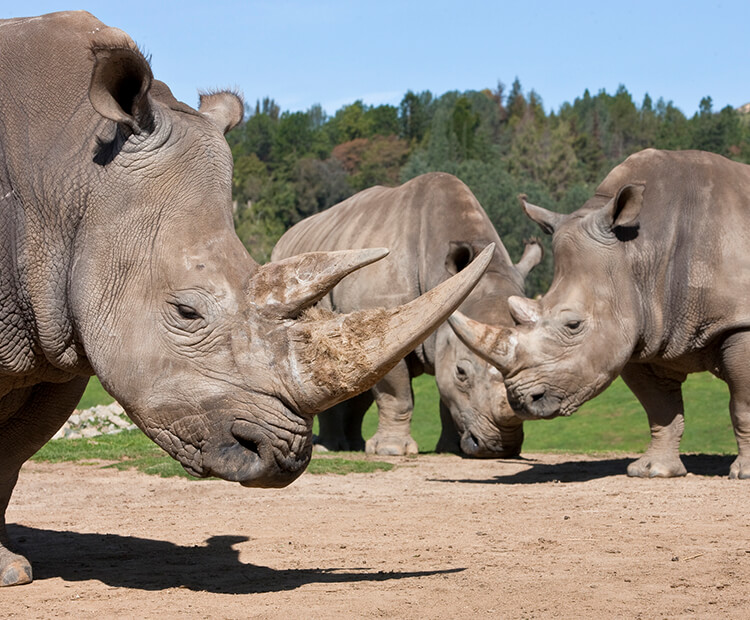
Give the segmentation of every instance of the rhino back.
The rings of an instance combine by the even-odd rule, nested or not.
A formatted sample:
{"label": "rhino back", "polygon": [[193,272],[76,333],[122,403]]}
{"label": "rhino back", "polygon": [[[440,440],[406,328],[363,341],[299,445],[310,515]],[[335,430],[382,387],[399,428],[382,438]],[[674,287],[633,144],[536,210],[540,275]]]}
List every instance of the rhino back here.
{"label": "rhino back", "polygon": [[347,312],[366,307],[391,306],[406,302],[431,289],[452,275],[446,257],[458,243],[469,244],[472,257],[492,241],[496,244],[495,253],[486,273],[462,306],[478,319],[487,317],[477,316],[485,307],[490,314],[497,314],[495,301],[522,292],[522,281],[488,217],[468,187],[454,176],[444,173],[427,173],[395,188],[375,187],[363,191],[340,203],[297,224],[283,235],[273,251],[273,260],[304,252],[386,246],[390,252],[386,258],[344,279],[332,292],[331,303],[336,310]]}
{"label": "rhino back", "polygon": [[711,153],[696,151],[658,151],[650,149],[632,156],[610,173],[597,190],[600,201],[612,196],[626,183],[644,183],[646,188],[637,239],[625,244],[627,258],[644,304],[646,320],[644,338],[646,345],[644,354],[673,358],[702,348],[719,334],[728,330],[750,327],[750,254],[747,250],[750,240],[750,167]]}

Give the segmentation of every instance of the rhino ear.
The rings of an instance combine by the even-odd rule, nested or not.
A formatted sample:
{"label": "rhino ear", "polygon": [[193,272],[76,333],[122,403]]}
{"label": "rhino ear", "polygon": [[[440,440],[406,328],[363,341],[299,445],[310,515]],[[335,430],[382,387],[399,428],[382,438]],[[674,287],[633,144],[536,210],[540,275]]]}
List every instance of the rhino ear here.
{"label": "rhino ear", "polygon": [[142,54],[136,50],[128,47],[93,47],[92,51],[95,60],[89,90],[89,98],[92,105],[99,114],[124,126],[136,134],[151,130],[153,123],[153,115],[148,95],[153,79],[151,68]]}
{"label": "rhino ear", "polygon": [[611,217],[611,227],[630,226],[636,225],[643,203],[643,196],[645,189],[644,185],[629,184],[622,187],[618,192],[612,204]]}
{"label": "rhino ear", "polygon": [[384,248],[306,253],[264,265],[255,272],[252,279],[250,294],[252,300],[264,314],[279,318],[295,318],[304,310],[318,301],[347,275],[358,269],[383,258],[388,254],[388,250]]}
{"label": "rhino ear", "polygon": [[552,235],[566,216],[553,212],[527,202],[525,194],[520,194],[519,200],[524,211],[531,220],[538,224],[544,233]]}
{"label": "rhino ear", "polygon": [[540,242],[536,239],[531,239],[526,241],[523,255],[520,261],[515,266],[517,270],[524,279],[527,277],[529,272],[540,263],[544,255],[544,249]]}
{"label": "rhino ear", "polygon": [[244,103],[242,98],[238,94],[226,91],[212,93],[201,93],[200,98],[199,111],[223,133],[225,134],[241,122],[244,115]]}
{"label": "rhino ear", "polygon": [[445,266],[446,270],[451,276],[463,270],[473,260],[475,253],[474,249],[470,243],[462,241],[452,241],[449,245],[449,249],[445,261]]}
{"label": "rhino ear", "polygon": [[613,199],[600,209],[597,216],[598,226],[605,238],[614,240],[614,236],[621,240],[632,240],[637,234],[639,224],[638,219],[643,203],[644,185],[634,184],[629,184],[620,188]]}

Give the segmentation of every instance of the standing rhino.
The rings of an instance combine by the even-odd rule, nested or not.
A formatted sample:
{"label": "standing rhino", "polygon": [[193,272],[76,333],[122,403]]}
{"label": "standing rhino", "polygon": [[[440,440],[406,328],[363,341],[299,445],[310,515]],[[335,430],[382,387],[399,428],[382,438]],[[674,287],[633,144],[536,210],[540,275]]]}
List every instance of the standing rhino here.
{"label": "standing rhino", "polygon": [[284,486],[303,472],[311,455],[312,415],[371,386],[451,313],[473,286],[490,260],[491,249],[466,271],[424,297],[403,307],[338,316],[306,311],[346,274],[384,256],[384,250],[311,254],[260,267],[247,252],[233,231],[231,196],[232,160],[223,133],[242,120],[243,101],[226,91],[202,96],[199,111],[175,100],[164,83],[153,80],[150,66],[125,32],[108,27],[83,11],[0,21],[0,437],[0,585],[30,582],[31,568],[25,557],[11,552],[5,526],[5,512],[21,466],[68,418],[93,372],[148,436],[196,476],[216,476],[251,486]]}
{"label": "standing rhino", "polygon": [[460,317],[451,320],[461,337],[504,372],[511,406],[526,419],[569,415],[584,402],[603,391],[619,373],[644,407],[651,427],[651,442],[645,454],[627,467],[629,476],[672,477],[686,474],[678,452],[684,425],[681,385],[688,373],[708,370],[728,383],[731,395],[730,411],[739,453],[730,470],[730,478],[750,478],[750,167],[710,153],[694,151],[672,152],[649,149],[633,155],[612,171],[582,208],[566,217],[523,202],[527,215],[553,236],[555,271],[550,289],[539,302],[513,296],[509,302],[518,327],[502,330]]}
{"label": "standing rhino", "polygon": [[[496,246],[489,269],[462,306],[463,311],[475,319],[502,326],[513,325],[506,301],[508,296],[523,294],[524,277],[541,258],[541,245],[530,244],[521,261],[514,266],[490,220],[468,187],[453,175],[432,172],[416,178],[397,188],[372,187],[333,207],[298,223],[283,235],[271,254],[274,261],[304,252],[385,245],[392,250],[388,258],[346,279],[329,293],[321,303],[340,313],[381,306],[394,307],[418,297],[466,267],[482,247],[491,242]],[[523,439],[522,421],[514,415],[507,403],[501,375],[492,366],[471,352],[446,324],[394,368],[375,388],[320,415],[318,443],[328,449],[361,450],[364,446],[369,454],[417,454],[417,445],[410,433],[413,399],[410,378],[426,372],[435,376],[441,400],[440,407],[443,429],[437,448],[441,451],[459,451],[474,457],[511,457],[519,454]],[[361,431],[362,418],[374,397],[379,410],[378,432],[365,444]]]}

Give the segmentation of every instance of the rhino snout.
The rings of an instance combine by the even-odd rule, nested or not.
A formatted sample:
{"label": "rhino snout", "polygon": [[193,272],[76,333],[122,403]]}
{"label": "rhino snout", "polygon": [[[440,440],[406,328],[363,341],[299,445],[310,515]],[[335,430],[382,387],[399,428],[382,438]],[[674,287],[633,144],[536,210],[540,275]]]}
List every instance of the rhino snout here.
{"label": "rhino snout", "polygon": [[507,393],[508,403],[518,417],[525,420],[536,419],[545,419],[558,417],[561,413],[562,398],[551,390],[545,386],[535,385],[527,389],[521,389],[508,387]]}
{"label": "rhino snout", "polygon": [[507,431],[500,430],[499,436],[494,435],[490,438],[483,438],[479,437],[469,430],[464,431],[461,437],[460,444],[462,452],[466,455],[473,458],[512,458],[518,456],[521,451],[524,437],[523,432],[523,428],[520,423],[518,427]]}
{"label": "rhino snout", "polygon": [[312,452],[312,428],[303,427],[293,430],[268,427],[262,424],[241,419],[230,421],[220,430],[216,429],[201,450],[201,466],[199,472],[192,472],[203,477],[213,476],[249,487],[284,487],[294,481],[305,469],[309,462]]}
{"label": "rhino snout", "polygon": [[312,452],[311,434],[301,435],[297,434],[283,438],[270,435],[255,424],[237,420],[231,427],[231,434],[242,453],[243,464],[238,472],[237,481],[245,487],[284,487],[294,481],[307,468]]}

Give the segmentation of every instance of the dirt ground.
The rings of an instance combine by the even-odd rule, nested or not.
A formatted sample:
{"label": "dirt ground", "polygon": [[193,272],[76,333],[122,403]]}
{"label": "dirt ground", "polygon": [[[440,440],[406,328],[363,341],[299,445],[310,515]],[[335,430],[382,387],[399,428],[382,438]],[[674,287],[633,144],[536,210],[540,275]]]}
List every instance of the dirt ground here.
{"label": "dirt ground", "polygon": [[26,464],[7,513],[10,533],[34,564],[33,584],[0,590],[0,617],[7,618],[371,618],[446,618],[469,617],[525,618],[741,618],[750,614],[750,482],[727,479],[731,457],[687,456],[688,477],[668,480],[628,479],[624,474],[629,459],[621,456],[531,455],[523,460],[466,460],[454,456],[422,455],[415,459],[393,459],[394,471],[342,476],[305,474],[289,488],[278,490],[246,489],[226,482],[168,479],[83,465]]}

